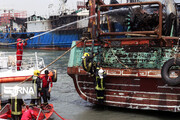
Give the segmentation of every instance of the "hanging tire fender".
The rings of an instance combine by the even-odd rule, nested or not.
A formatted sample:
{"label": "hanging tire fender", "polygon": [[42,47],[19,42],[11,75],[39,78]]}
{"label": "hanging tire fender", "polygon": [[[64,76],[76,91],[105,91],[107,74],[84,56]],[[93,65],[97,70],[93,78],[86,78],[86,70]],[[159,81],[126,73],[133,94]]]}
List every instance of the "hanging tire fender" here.
{"label": "hanging tire fender", "polygon": [[163,80],[169,85],[175,86],[176,85],[180,84],[180,74],[178,77],[174,78],[170,78],[169,73],[169,69],[173,66],[180,66],[180,59],[176,59],[176,61],[173,57],[172,59],[170,59],[164,63],[164,64],[161,71],[161,75]]}

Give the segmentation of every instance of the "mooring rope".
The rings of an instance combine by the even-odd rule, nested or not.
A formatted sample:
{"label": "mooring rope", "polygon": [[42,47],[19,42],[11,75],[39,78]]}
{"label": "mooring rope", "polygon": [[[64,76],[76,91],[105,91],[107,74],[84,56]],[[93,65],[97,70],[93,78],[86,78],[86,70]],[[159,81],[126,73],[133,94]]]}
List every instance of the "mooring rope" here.
{"label": "mooring rope", "polygon": [[[22,38],[21,42],[27,40],[25,41],[38,37],[39,37],[46,34],[60,29],[66,27],[70,25],[72,25],[78,22],[85,21],[83,20],[88,20],[90,18],[95,17],[98,15],[94,15],[86,18],[84,18],[80,20],[69,23],[65,25],[63,25],[61,26],[48,31],[35,36],[28,38],[30,39],[24,39],[26,40],[23,39]],[[0,43],[0,45],[7,45],[5,46],[10,45],[16,44],[19,42],[15,42],[11,43]]]}
{"label": "mooring rope", "polygon": [[[82,41],[84,40],[81,40],[72,47],[68,50],[66,51],[60,56],[50,63],[45,67],[44,68],[40,70],[40,73],[47,68],[53,64],[60,59],[70,51],[75,47]],[[18,85],[23,83],[27,81],[28,80],[33,77],[33,75],[31,76],[25,80],[19,83]]]}
{"label": "mooring rope", "polygon": [[[28,38],[30,39],[25,39],[26,41],[34,38],[39,37],[46,34],[60,29],[66,27],[70,25],[72,25],[76,23],[81,22],[85,20],[87,20],[94,17],[97,17],[97,14],[90,16],[82,19],[80,20],[75,21],[61,26],[48,31],[35,36]],[[119,11],[121,8],[117,9],[111,10],[105,12],[101,12],[100,15],[107,14],[113,12]],[[11,45],[16,44],[19,42],[16,42],[12,43],[0,43],[0,45]],[[21,42],[25,40],[24,39],[22,40],[21,41]]]}
{"label": "mooring rope", "polygon": [[65,52],[60,56],[53,61],[48,65],[41,70],[39,71],[41,72],[45,69],[52,65],[53,64],[58,60],[61,58],[75,47],[82,41],[84,40],[80,40],[77,44],[76,42],[76,45],[75,45]]}
{"label": "mooring rope", "polygon": [[66,119],[61,116],[54,110],[53,112],[60,118],[63,120],[68,120]]}
{"label": "mooring rope", "polygon": [[[81,40],[68,50],[66,51],[60,56],[53,61],[41,70],[39,71],[41,72],[45,69],[52,65],[53,64],[58,60],[61,58],[75,47],[82,41],[83,41],[83,39]],[[21,82],[18,84],[17,85],[17,86],[24,83],[25,82],[33,77],[33,75],[31,76],[25,80]],[[65,119],[62,117],[54,110],[53,112],[60,118],[63,120],[68,120],[66,119]],[[0,94],[1,97],[3,94]]]}
{"label": "mooring rope", "polygon": [[106,42],[110,48],[111,51],[113,55],[119,63],[125,67],[127,69],[129,69],[129,67],[120,61],[113,51],[111,46],[109,42],[108,41]]}
{"label": "mooring rope", "polygon": [[[53,64],[60,59],[70,51],[75,47],[82,41],[85,39],[81,39],[83,40],[78,41],[78,43],[77,43],[68,50],[66,51],[60,56],[50,63],[45,67],[39,71],[41,72]],[[33,77],[33,75],[29,77],[23,81],[16,85],[17,86],[22,84],[27,81]],[[3,94],[0,94],[1,97]]]}

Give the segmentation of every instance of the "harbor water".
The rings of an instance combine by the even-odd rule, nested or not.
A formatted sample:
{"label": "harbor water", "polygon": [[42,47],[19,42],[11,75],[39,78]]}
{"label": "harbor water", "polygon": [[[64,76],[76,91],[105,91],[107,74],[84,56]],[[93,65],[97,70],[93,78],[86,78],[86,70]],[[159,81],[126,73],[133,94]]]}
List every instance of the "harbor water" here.
{"label": "harbor water", "polygon": [[[48,102],[53,104],[56,112],[66,119],[77,120],[179,120],[180,118],[180,113],[164,112],[159,111],[137,110],[113,107],[102,106],[98,106],[90,103],[82,99],[78,94],[75,89],[73,81],[70,76],[67,75],[67,67],[68,63],[69,53],[63,57],[51,66],[50,65],[49,69],[56,69],[58,74],[58,79],[56,83],[53,83],[53,86],[51,94],[51,100]],[[24,50],[24,54],[37,52],[37,53],[39,57],[43,57],[44,59],[45,64],[47,65],[65,52],[66,51],[40,50]],[[50,119],[51,120],[60,120],[60,118],[55,114],[53,114]],[[0,51],[7,52],[12,52],[16,49],[0,49]]]}

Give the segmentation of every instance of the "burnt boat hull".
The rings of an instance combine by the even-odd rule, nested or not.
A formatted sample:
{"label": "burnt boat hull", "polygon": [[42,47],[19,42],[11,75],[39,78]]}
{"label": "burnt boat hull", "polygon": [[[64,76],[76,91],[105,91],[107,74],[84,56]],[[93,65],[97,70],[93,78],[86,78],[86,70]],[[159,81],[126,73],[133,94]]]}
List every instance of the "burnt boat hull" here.
{"label": "burnt boat hull", "polygon": [[[162,78],[161,74],[161,70],[163,65],[167,60],[171,58],[169,54],[172,52],[170,47],[147,47],[141,47],[145,44],[144,40],[138,43],[142,44],[135,47],[133,50],[129,49],[131,47],[124,46],[124,42],[120,42],[116,41],[116,47],[112,48],[108,47],[104,44],[103,50],[98,54],[103,54],[104,57],[96,56],[93,61],[98,62],[98,58],[103,58],[102,66],[108,76],[104,79],[105,87],[105,99],[103,105],[121,107],[136,109],[159,110],[165,111],[180,112],[180,86],[171,86],[166,83]],[[95,79],[88,74],[82,67],[82,56],[84,51],[91,51],[91,42],[87,42],[84,50],[84,42],[81,43],[71,51],[67,71],[68,75],[72,77],[76,89],[80,97],[87,101],[95,104],[99,104],[96,94],[95,87]],[[171,70],[170,76],[175,79],[180,73],[179,69]],[[94,52],[100,51],[100,46],[96,41],[94,44]],[[79,42],[73,41],[72,46],[76,45]],[[126,68],[122,64],[123,63],[130,68]],[[115,59],[118,58],[122,63],[118,63],[120,62]],[[110,54],[114,50],[114,55]],[[114,43],[114,41],[110,44]],[[138,49],[142,48],[144,49]]]}
{"label": "burnt boat hull", "polygon": [[[152,70],[140,69],[134,70],[105,68],[104,70],[106,71],[108,75],[105,79],[105,99],[103,105],[121,107],[129,108],[134,109],[158,110],[167,111],[180,112],[180,105],[179,107],[180,101],[180,90],[179,92],[180,87],[179,86],[173,87],[167,86],[162,79],[160,75],[160,70]],[[73,79],[75,87],[80,97],[87,101],[95,104],[99,104],[98,100],[96,98],[95,85],[94,81],[96,81],[91,77],[84,71],[82,67],[69,67],[68,69],[68,73]]]}
{"label": "burnt boat hull", "polygon": [[[99,104],[136,109],[158,110],[167,111],[179,112],[180,94],[179,90],[180,88],[180,69],[179,38],[175,36],[177,31],[173,29],[179,25],[175,24],[169,29],[171,34],[166,34],[163,19],[163,5],[159,2],[154,1],[150,2],[139,2],[105,5],[105,4],[95,0],[89,0],[90,13],[89,16],[96,15],[96,5],[98,4],[100,9],[97,10],[97,19],[90,17],[88,29],[91,34],[90,38],[82,38],[83,41],[79,43],[78,42],[71,44],[76,46],[71,52],[69,60],[67,73],[72,77],[78,94],[85,100],[92,103]],[[123,8],[137,8],[138,5],[140,9],[135,14],[127,13],[124,18],[118,15],[118,12],[126,11]],[[152,7],[149,7],[150,11],[144,9],[148,5]],[[139,20],[141,21],[139,25],[137,24]],[[148,23],[150,20],[153,24]],[[88,71],[89,73],[85,72],[84,70]],[[104,91],[104,97],[103,94],[103,89]],[[143,18],[148,18],[148,20]],[[106,73],[105,75],[103,69]],[[144,16],[148,15],[148,17]]]}

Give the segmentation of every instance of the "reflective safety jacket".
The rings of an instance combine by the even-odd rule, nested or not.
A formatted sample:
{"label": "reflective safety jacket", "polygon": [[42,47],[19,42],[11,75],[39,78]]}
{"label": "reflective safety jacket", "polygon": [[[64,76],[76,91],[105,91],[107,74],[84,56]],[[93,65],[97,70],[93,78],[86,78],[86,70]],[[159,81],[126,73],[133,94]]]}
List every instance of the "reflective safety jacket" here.
{"label": "reflective safety jacket", "polygon": [[83,57],[82,64],[82,66],[84,70],[91,73],[92,75],[93,73],[93,65],[94,67],[93,59],[95,55],[94,53],[93,55],[87,56],[86,55],[84,59]]}
{"label": "reflective safety jacket", "polygon": [[[32,81],[34,88],[34,90],[37,90],[37,92],[41,90],[42,86],[41,88],[41,81],[40,77],[36,76],[33,76]],[[37,89],[36,87],[37,84]]]}
{"label": "reflective safety jacket", "polygon": [[105,71],[104,73],[103,71],[103,78],[100,78],[99,74],[98,76],[98,71],[101,69],[98,67],[96,67],[96,73],[95,77],[96,79],[95,83],[96,83],[95,89],[98,90],[102,90],[100,91],[105,90],[104,83],[104,78],[106,75]]}
{"label": "reflective safety jacket", "polygon": [[16,97],[12,97],[9,101],[9,102],[11,105],[11,114],[14,115],[21,115],[22,113],[22,106],[24,103],[22,99],[18,99],[17,96]]}
{"label": "reflective safety jacket", "polygon": [[31,120],[36,119],[36,115],[34,113],[32,109],[27,109],[29,110],[26,110],[23,114],[21,118],[21,120]]}

